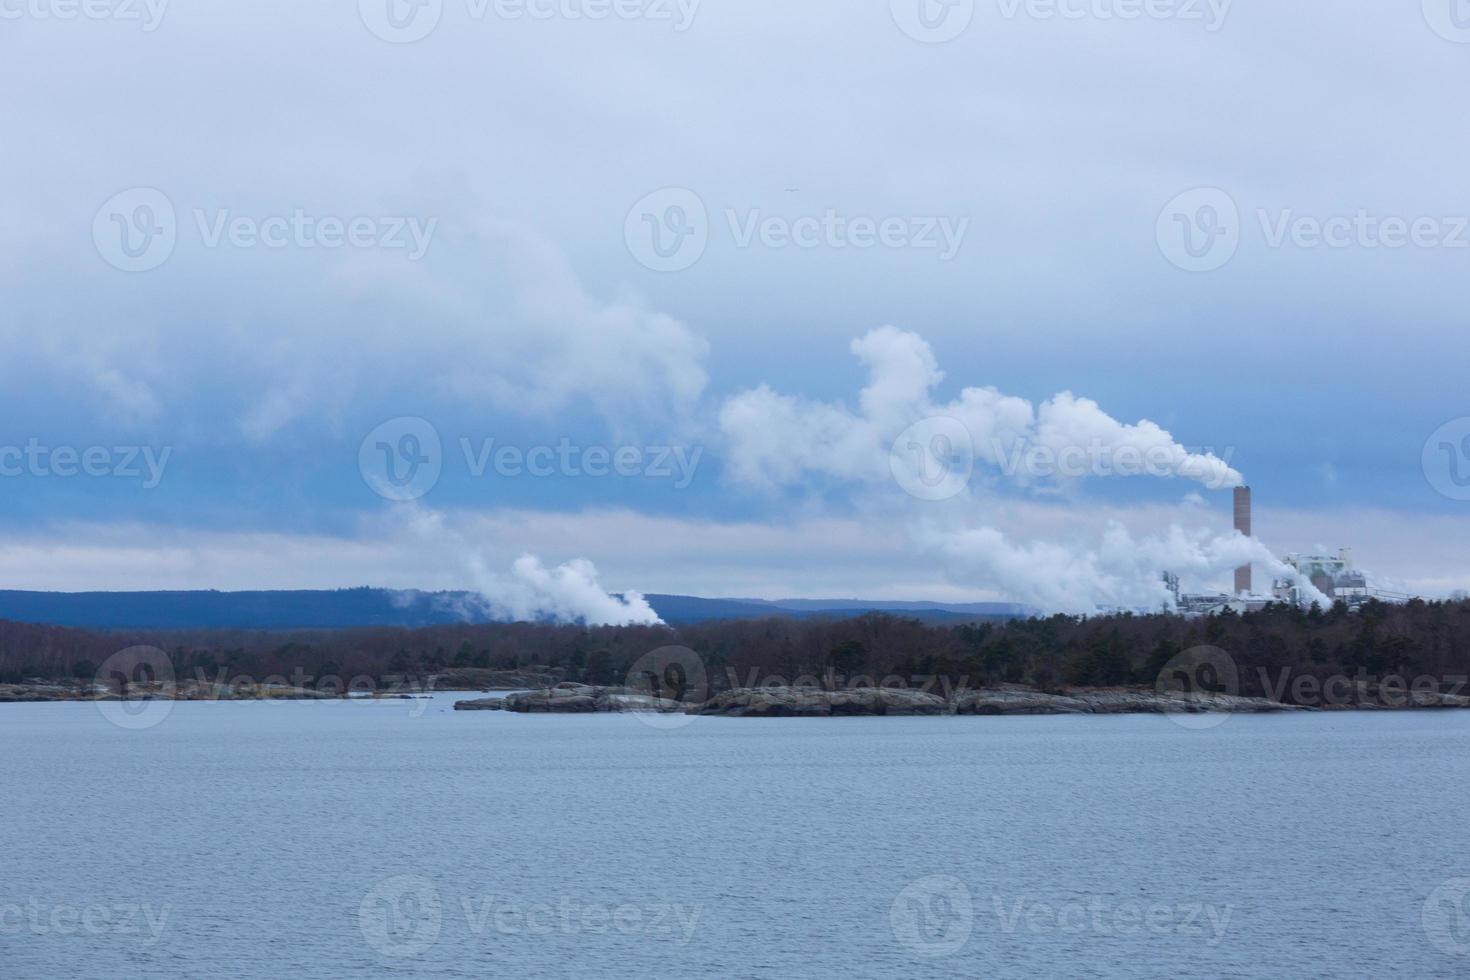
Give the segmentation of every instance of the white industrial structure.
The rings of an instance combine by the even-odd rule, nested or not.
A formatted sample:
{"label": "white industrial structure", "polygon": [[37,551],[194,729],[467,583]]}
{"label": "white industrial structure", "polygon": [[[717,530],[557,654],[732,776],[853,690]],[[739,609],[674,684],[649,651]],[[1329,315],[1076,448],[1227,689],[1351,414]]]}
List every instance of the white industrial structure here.
{"label": "white industrial structure", "polygon": [[[1364,573],[1354,568],[1350,549],[1342,548],[1336,556],[1312,554],[1288,554],[1281,561],[1296,574],[1275,578],[1271,595],[1256,594],[1252,587],[1252,568],[1245,565],[1235,571],[1235,593],[1181,593],[1178,576],[1165,571],[1163,580],[1174,601],[1174,611],[1190,617],[1218,614],[1228,609],[1238,613],[1260,610],[1272,602],[1304,605],[1303,583],[1308,583],[1331,602],[1343,602],[1352,610],[1369,601],[1405,602],[1412,596],[1387,592],[1371,587]],[[1250,487],[1239,487],[1234,492],[1234,525],[1236,530],[1248,537],[1252,534],[1252,496]]]}
{"label": "white industrial structure", "polygon": [[1343,548],[1336,557],[1320,555],[1290,554],[1283,559],[1284,563],[1297,572],[1300,578],[1285,577],[1276,579],[1273,586],[1273,596],[1279,601],[1297,604],[1301,603],[1301,589],[1299,584],[1303,578],[1329,599],[1345,601],[1351,606],[1360,604],[1373,596],[1364,574],[1353,567],[1350,549]]}

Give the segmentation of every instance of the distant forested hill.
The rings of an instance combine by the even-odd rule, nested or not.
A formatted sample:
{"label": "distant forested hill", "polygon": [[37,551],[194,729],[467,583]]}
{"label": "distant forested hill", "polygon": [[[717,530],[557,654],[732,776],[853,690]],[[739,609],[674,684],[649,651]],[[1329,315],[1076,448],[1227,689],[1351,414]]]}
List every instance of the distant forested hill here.
{"label": "distant forested hill", "polygon": [[[428,592],[359,588],[330,591],[176,591],[56,593],[0,590],[0,620],[95,629],[149,629],[172,630],[221,629],[338,629],[368,627],[421,627],[494,621],[478,598],[466,592]],[[1012,618],[1024,612],[1020,607],[1002,603],[958,605],[830,600],[798,600],[780,601],[712,599],[669,595],[647,596],[655,611],[670,624],[686,624],[725,619],[851,617],[877,610],[893,611],[928,622],[952,622]]]}

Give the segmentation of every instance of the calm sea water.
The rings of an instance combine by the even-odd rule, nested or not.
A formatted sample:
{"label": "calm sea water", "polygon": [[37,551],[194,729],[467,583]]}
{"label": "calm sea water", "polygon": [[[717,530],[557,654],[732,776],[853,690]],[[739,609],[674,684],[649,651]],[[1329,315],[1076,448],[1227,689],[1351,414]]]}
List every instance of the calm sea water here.
{"label": "calm sea water", "polygon": [[1470,713],[1238,716],[1211,730],[1189,730],[1161,717],[701,720],[667,731],[634,717],[535,717],[450,711],[455,694],[428,701],[345,704],[182,703],[147,730],[117,728],[93,704],[0,705],[0,974],[7,978],[226,977],[956,977],[1049,975],[1084,977],[1466,976],[1470,971],[1470,852],[1464,845],[1470,782]]}

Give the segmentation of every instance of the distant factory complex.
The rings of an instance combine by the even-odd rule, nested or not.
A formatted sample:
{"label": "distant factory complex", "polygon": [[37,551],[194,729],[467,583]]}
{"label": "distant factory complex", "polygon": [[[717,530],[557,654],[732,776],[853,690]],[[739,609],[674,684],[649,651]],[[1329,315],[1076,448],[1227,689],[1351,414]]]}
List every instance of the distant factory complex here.
{"label": "distant factory complex", "polygon": [[[1405,602],[1413,596],[1380,590],[1371,586],[1364,573],[1354,568],[1351,549],[1343,548],[1335,555],[1288,553],[1279,560],[1291,573],[1274,577],[1270,594],[1257,593],[1254,587],[1252,566],[1248,564],[1234,571],[1234,594],[1181,593],[1178,576],[1165,571],[1163,578],[1174,599],[1175,611],[1186,616],[1212,615],[1230,609],[1237,613],[1261,609],[1273,602],[1298,605],[1309,604],[1312,588],[1334,603],[1342,600],[1352,610],[1373,599],[1388,602]],[[1241,486],[1234,490],[1234,528],[1245,536],[1252,537],[1252,488]]]}

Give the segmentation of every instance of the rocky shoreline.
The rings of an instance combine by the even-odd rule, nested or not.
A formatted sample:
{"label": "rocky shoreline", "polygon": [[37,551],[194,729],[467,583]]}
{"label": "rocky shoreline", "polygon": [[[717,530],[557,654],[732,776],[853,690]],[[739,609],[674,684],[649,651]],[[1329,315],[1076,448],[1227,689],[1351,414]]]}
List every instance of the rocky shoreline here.
{"label": "rocky shoreline", "polygon": [[454,704],[458,711],[505,711],[515,713],[598,713],[649,712],[736,717],[792,717],[990,715],[1272,713],[1324,710],[1396,710],[1470,708],[1470,697],[1422,693],[1405,697],[1403,703],[1384,702],[1379,691],[1356,690],[1357,700],[1339,705],[1305,706],[1263,698],[1201,693],[1162,692],[1146,688],[1077,689],[1055,694],[1017,686],[962,691],[950,698],[912,689],[864,688],[841,690],[783,687],[731,689],[699,703],[657,698],[630,689],[563,683],[552,688]]}
{"label": "rocky shoreline", "polygon": [[[1163,691],[1143,687],[1079,688],[1050,692],[1014,685],[959,690],[946,696],[910,688],[868,687],[841,689],[779,686],[725,690],[705,700],[678,700],[653,696],[644,690],[563,682],[544,674],[477,671],[429,677],[426,681],[352,692],[351,698],[401,699],[425,697],[435,692],[510,690],[506,695],[455,702],[455,711],[500,711],[529,714],[652,713],[739,717],[807,717],[985,715],[1272,713],[1305,711],[1470,709],[1470,696],[1424,691],[1381,690],[1374,685],[1356,684],[1340,700],[1307,706],[1267,698]],[[131,685],[125,693],[99,685],[32,680],[22,684],[0,684],[0,703],[145,700],[211,701],[220,700],[342,700],[342,691],[279,683],[228,683],[193,680]]]}
{"label": "rocky shoreline", "polygon": [[[201,701],[236,700],[343,700],[342,680],[336,677],[316,688],[307,683],[259,682],[238,677],[228,681],[197,677],[147,683],[131,683],[124,694],[116,686],[94,681],[58,681],[32,677],[19,684],[0,684],[0,703],[22,703],[76,701],[155,700]],[[400,699],[426,696],[435,692],[467,692],[520,691],[530,688],[546,689],[559,682],[560,673],[465,668],[417,679],[388,680],[382,683],[366,679],[371,686],[351,686],[347,696],[354,698]]]}

